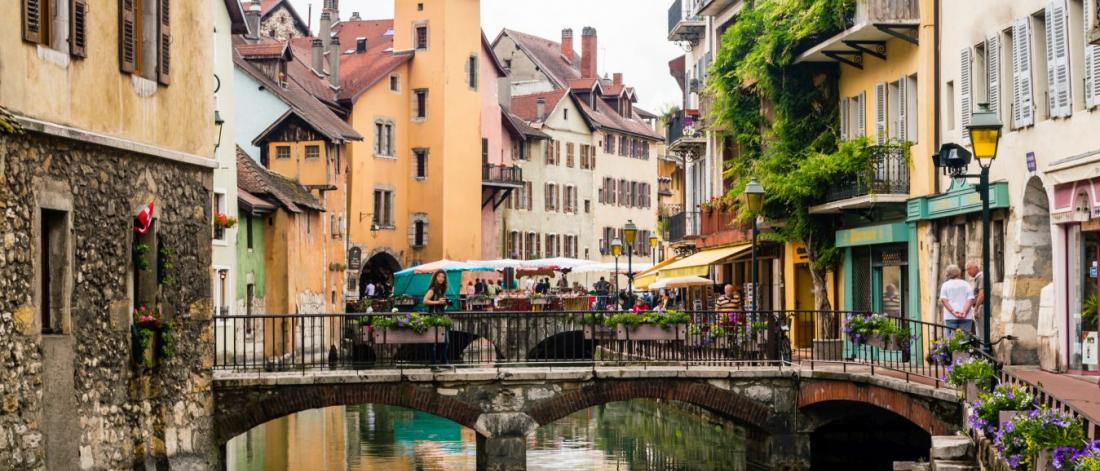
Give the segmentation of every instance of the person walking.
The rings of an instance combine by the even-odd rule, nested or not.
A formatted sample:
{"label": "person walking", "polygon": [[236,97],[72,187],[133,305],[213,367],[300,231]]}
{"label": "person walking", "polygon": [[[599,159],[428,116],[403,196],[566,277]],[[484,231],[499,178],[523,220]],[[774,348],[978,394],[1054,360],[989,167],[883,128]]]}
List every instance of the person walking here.
{"label": "person walking", "polygon": [[[447,304],[447,299],[446,297],[448,285],[447,277],[445,271],[439,270],[433,274],[430,284],[423,298],[423,303],[427,308],[429,314],[436,315],[441,315],[445,312]],[[432,357],[433,371],[438,371],[437,362],[447,363],[446,355],[448,348],[447,332],[444,333],[442,350],[437,342],[432,344]]]}
{"label": "person walking", "polygon": [[602,311],[606,309],[610,292],[610,284],[604,277],[600,277],[598,281],[594,284],[594,289],[597,297],[596,308],[597,311]]}
{"label": "person walking", "polygon": [[958,328],[969,334],[973,334],[974,322],[971,310],[975,296],[972,286],[962,279],[962,272],[956,264],[950,264],[945,270],[946,281],[941,285],[939,299],[943,309],[943,322],[952,332]]}
{"label": "person walking", "polygon": [[732,284],[725,284],[723,288],[723,293],[716,300],[715,310],[724,318],[720,320],[727,325],[736,325],[740,323],[741,299],[739,295]]}
{"label": "person walking", "polygon": [[986,295],[984,288],[984,274],[981,270],[979,262],[972,259],[967,261],[965,268],[966,273],[972,279],[972,289],[974,293],[974,301],[971,308],[975,325],[975,333],[978,338],[984,338],[984,326],[983,319],[985,314],[984,310],[985,306],[984,302]]}

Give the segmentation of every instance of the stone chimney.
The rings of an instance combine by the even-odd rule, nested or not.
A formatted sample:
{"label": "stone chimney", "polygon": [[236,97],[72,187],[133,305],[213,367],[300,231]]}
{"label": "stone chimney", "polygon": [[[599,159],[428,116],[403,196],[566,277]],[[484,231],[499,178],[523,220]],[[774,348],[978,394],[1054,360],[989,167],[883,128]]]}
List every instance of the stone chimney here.
{"label": "stone chimney", "polygon": [[597,78],[597,34],[595,28],[591,27],[584,27],[582,31],[582,51],[581,78]]}
{"label": "stone chimney", "polygon": [[261,14],[261,6],[259,0],[252,0],[245,14],[245,20],[249,31],[244,38],[251,40],[257,40],[259,37],[260,22]]}
{"label": "stone chimney", "polygon": [[360,21],[361,17],[358,11],[353,11],[351,16],[348,20],[355,21]]}
{"label": "stone chimney", "polygon": [[338,22],[340,18],[339,11],[339,0],[325,0],[323,4],[323,11],[331,11],[331,19],[333,23]]}
{"label": "stone chimney", "polygon": [[545,116],[545,101],[543,97],[538,97],[536,104],[536,120],[540,122],[544,120]]}
{"label": "stone chimney", "polygon": [[319,25],[318,38],[322,40],[327,45],[331,37],[332,18],[330,12],[324,9],[321,14],[319,20]]}
{"label": "stone chimney", "polygon": [[622,85],[623,83],[622,77],[623,79],[622,73],[617,72],[613,74],[613,84],[617,86]]}
{"label": "stone chimney", "polygon": [[324,73],[324,41],[318,38],[314,38],[311,43],[312,61],[312,67],[317,73],[322,74]]}
{"label": "stone chimney", "polygon": [[572,28],[566,28],[562,30],[561,37],[561,54],[565,59],[571,63],[574,61],[573,32]]}
{"label": "stone chimney", "polygon": [[332,87],[339,89],[341,84],[340,79],[339,66],[341,54],[340,49],[340,43],[338,37],[333,36],[331,39],[329,51],[329,80]]}

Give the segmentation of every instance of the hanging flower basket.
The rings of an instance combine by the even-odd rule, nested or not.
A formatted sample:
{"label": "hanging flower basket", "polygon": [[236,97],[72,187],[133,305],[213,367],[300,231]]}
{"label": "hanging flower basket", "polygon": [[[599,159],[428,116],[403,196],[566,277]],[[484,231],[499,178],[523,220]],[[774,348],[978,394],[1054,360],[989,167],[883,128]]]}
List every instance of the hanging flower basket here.
{"label": "hanging flower basket", "polygon": [[171,358],[175,355],[172,323],[162,321],[160,313],[142,306],[138,306],[133,312],[134,321],[131,327],[132,347],[132,354],[135,365],[140,369],[149,370],[157,366],[161,360]]}
{"label": "hanging flower basket", "polygon": [[237,218],[229,216],[223,213],[217,212],[214,215],[213,222],[216,229],[222,230],[234,227],[238,222]]}

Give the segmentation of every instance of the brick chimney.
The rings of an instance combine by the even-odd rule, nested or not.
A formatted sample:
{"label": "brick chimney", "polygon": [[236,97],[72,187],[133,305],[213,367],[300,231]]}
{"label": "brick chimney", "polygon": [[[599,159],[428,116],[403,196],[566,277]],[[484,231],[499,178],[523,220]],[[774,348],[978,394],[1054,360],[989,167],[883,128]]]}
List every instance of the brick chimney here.
{"label": "brick chimney", "polygon": [[597,34],[595,28],[585,26],[582,31],[582,51],[581,78],[597,78]]}
{"label": "brick chimney", "polygon": [[622,73],[617,72],[613,74],[613,84],[617,86],[622,85],[623,82],[622,77],[623,79]]}
{"label": "brick chimney", "polygon": [[573,34],[573,30],[570,28],[566,28],[562,30],[561,37],[561,55],[571,63],[574,61]]}

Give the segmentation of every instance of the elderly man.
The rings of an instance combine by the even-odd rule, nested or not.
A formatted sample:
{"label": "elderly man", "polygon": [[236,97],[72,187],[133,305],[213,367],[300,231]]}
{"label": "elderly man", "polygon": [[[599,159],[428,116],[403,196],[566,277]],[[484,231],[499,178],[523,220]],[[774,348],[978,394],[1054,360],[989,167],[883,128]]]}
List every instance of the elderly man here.
{"label": "elderly man", "polygon": [[973,333],[974,319],[971,310],[975,297],[972,286],[962,279],[962,273],[957,265],[951,264],[945,270],[945,276],[946,280],[941,287],[939,296],[943,311],[944,325],[953,331],[957,328],[969,333]]}
{"label": "elderly man", "polygon": [[740,312],[742,308],[740,296],[736,293],[733,284],[724,284],[723,294],[718,297],[715,304],[715,310],[726,316],[722,323],[728,325],[734,325],[739,323]]}
{"label": "elderly man", "polygon": [[973,316],[976,326],[976,334],[978,338],[983,338],[983,332],[984,326],[982,321],[984,314],[985,300],[986,294],[984,290],[984,273],[981,271],[980,264],[976,261],[972,259],[967,261],[965,268],[966,273],[972,279],[972,289],[975,294],[974,301],[972,305]]}

